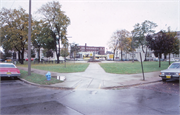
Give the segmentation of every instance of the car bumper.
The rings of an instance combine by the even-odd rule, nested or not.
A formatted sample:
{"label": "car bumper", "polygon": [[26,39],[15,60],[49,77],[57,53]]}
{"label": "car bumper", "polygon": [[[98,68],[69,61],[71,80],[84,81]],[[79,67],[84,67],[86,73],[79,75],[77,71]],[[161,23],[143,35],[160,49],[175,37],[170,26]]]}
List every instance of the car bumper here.
{"label": "car bumper", "polygon": [[18,77],[22,74],[0,74],[0,77]]}
{"label": "car bumper", "polygon": [[159,77],[161,77],[163,79],[168,80],[172,79],[175,80],[179,80],[180,76],[175,75],[171,75],[170,78],[166,76],[162,75],[159,75]]}

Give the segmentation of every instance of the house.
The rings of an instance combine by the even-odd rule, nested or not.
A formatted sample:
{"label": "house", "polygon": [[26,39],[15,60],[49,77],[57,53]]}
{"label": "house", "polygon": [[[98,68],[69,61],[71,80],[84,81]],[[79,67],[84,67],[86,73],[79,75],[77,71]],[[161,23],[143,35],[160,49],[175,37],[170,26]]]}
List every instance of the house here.
{"label": "house", "polygon": [[[87,43],[85,43],[84,47],[83,45],[77,46],[79,49],[79,51],[76,57],[79,58],[83,58],[84,56],[89,57],[89,56],[93,56],[94,54],[97,55],[101,56],[102,54],[102,56],[105,55],[105,47],[101,47],[91,46],[87,46]],[[73,57],[73,54],[71,54],[71,57]]]}
{"label": "house", "polygon": [[[133,52],[125,53],[127,52],[122,52],[122,60],[132,60],[134,56],[135,61],[137,59],[137,55],[139,55],[138,51],[139,52],[142,52],[142,47],[141,46],[137,48],[136,48],[133,54]],[[156,57],[153,52],[154,51],[152,51],[148,48],[147,47],[147,51],[146,58],[148,60],[152,60],[156,58]],[[121,51],[120,50],[116,50],[115,54],[114,57],[115,55],[114,59],[119,60],[121,60]],[[179,52],[179,54],[172,54],[171,53],[170,58],[179,59],[180,61],[180,54]],[[180,31],[177,31],[177,35],[174,37],[177,37],[180,41]],[[164,59],[164,55],[162,55],[162,59]],[[167,60],[169,57],[170,56],[167,56]],[[145,49],[146,51],[146,48],[144,48]],[[179,51],[180,52],[180,49]]]}

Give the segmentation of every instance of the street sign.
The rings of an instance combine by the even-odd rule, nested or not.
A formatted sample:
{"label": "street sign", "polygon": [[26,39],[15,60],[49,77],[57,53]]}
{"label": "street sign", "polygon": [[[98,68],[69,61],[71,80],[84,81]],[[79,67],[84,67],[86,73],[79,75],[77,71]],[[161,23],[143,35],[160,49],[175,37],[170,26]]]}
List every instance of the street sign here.
{"label": "street sign", "polygon": [[142,52],[138,53],[137,54],[137,59],[140,63],[141,62],[140,53],[141,53],[142,61],[142,63],[145,59],[145,53]]}

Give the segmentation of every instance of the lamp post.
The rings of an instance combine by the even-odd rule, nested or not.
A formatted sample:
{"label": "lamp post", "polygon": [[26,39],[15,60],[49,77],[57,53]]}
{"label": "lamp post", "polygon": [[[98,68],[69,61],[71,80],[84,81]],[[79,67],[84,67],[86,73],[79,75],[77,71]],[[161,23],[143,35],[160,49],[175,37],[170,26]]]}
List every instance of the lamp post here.
{"label": "lamp post", "polygon": [[29,23],[28,34],[28,75],[31,75],[31,0],[29,0],[29,21],[28,25]]}
{"label": "lamp post", "polygon": [[133,51],[132,52],[132,59],[133,57],[132,61],[134,64],[134,49],[133,40],[134,34],[132,30],[131,34],[132,32],[132,39],[131,46]]}

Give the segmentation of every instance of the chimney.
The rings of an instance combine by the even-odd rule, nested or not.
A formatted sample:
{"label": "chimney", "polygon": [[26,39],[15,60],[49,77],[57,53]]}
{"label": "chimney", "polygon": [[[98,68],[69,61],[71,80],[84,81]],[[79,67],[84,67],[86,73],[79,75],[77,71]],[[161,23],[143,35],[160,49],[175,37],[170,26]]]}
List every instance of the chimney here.
{"label": "chimney", "polygon": [[87,44],[85,42],[85,51],[86,53],[86,48]]}

